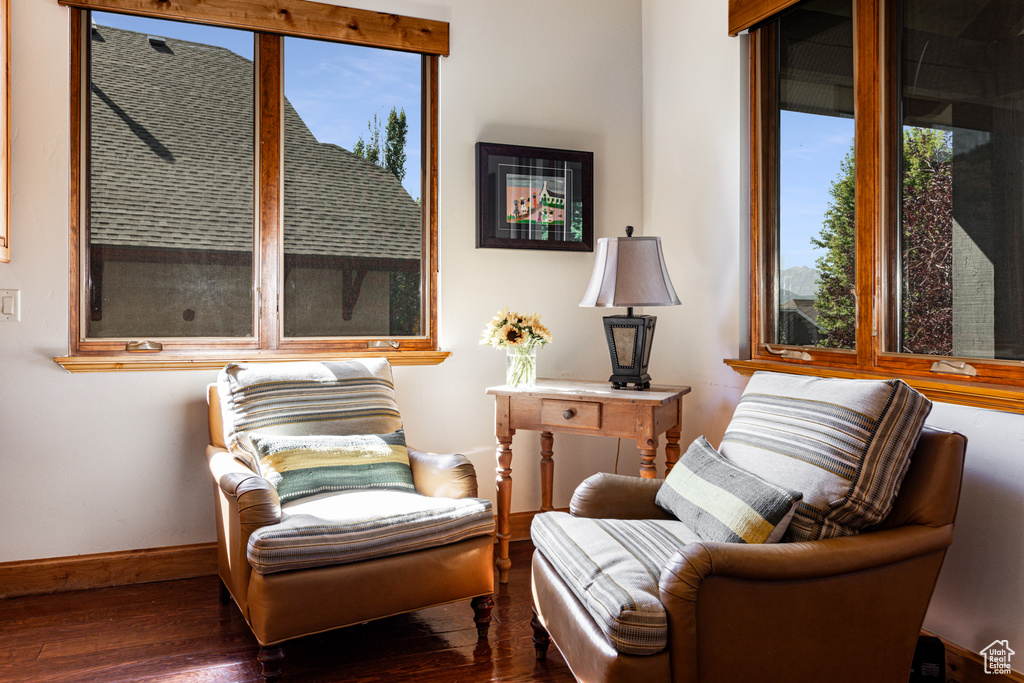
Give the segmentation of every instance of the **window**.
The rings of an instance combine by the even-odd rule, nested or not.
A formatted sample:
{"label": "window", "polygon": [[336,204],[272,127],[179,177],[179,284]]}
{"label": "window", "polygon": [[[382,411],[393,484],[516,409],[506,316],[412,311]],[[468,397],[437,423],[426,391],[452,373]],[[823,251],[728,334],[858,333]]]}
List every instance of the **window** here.
{"label": "window", "polygon": [[[815,0],[788,13],[777,22],[778,65],[773,96],[777,101],[778,158],[777,189],[777,296],[775,344],[806,345],[845,349],[855,349],[855,331],[852,319],[855,252],[853,234],[855,194],[851,177],[854,133],[852,1]],[[835,183],[837,171],[846,182]]]}
{"label": "window", "polygon": [[947,12],[935,13],[933,5],[922,0],[904,0],[900,25],[898,84],[902,150],[899,154],[900,222],[901,304],[891,350],[911,353],[948,355],[977,359],[1024,360],[1024,96],[1021,61],[1024,39],[1014,25],[1024,21],[1024,2],[961,2]]}
{"label": "window", "polygon": [[73,54],[72,267],[71,355],[57,361],[72,370],[141,367],[217,367],[230,358],[383,353],[400,362],[440,362],[446,354],[436,351],[436,55],[447,54],[447,24],[287,0],[281,5],[299,35],[282,35],[274,18],[230,16],[230,28],[218,25],[230,9],[215,2],[185,3],[183,21],[106,12],[121,9],[122,0],[79,0],[73,21],[77,37]]}
{"label": "window", "polygon": [[83,244],[88,268],[84,291],[88,304],[85,339],[254,338],[254,211],[254,34],[249,32],[94,12],[89,33],[87,202]]}
{"label": "window", "polygon": [[1024,195],[1024,104],[1019,57],[1024,49],[1024,1],[966,0],[937,9],[929,0],[767,0],[732,3],[748,14],[729,17],[732,32],[751,27],[752,250],[751,255],[751,360],[730,362],[742,372],[770,368],[810,374],[902,377],[939,399],[1024,412],[1024,401],[1013,387],[1024,386]]}

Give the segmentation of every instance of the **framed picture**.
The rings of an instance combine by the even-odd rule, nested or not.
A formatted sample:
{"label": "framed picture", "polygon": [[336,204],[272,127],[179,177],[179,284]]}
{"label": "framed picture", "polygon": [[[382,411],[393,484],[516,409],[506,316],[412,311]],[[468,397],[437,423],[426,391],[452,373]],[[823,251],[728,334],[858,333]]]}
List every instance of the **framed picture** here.
{"label": "framed picture", "polygon": [[587,152],[477,142],[477,248],[514,248],[579,251],[593,251],[593,152]]}

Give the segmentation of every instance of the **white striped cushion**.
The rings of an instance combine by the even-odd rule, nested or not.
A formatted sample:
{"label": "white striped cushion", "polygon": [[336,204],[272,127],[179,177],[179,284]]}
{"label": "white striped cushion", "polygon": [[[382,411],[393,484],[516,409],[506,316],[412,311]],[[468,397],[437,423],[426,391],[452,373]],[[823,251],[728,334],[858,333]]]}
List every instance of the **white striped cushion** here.
{"label": "white striped cushion", "polygon": [[616,650],[623,653],[647,655],[659,652],[666,647],[668,629],[666,613],[660,601],[658,584],[662,569],[673,553],[686,543],[700,541],[699,537],[681,522],[673,520],[623,520],[580,518],[561,512],[549,512],[535,516],[531,528],[531,537],[537,549],[548,559],[555,570],[580,601]]}
{"label": "white striped cushion", "polygon": [[247,559],[257,573],[267,574],[295,569],[344,564],[450,544],[469,538],[494,533],[494,518],[490,501],[476,498],[438,498],[397,491],[352,491],[304,498],[282,506],[282,522],[257,529],[250,537],[247,548]]}
{"label": "white striped cushion", "polygon": [[220,371],[218,378],[218,391],[222,404],[225,444],[237,454],[243,455],[238,445],[240,434],[256,430],[265,435],[321,435],[388,434],[403,428],[395,396],[390,364],[383,357],[332,362],[232,363]]}
{"label": "white striped cushion", "polygon": [[755,373],[744,391],[718,451],[736,465],[768,481],[804,494],[783,540],[802,541],[852,535],[885,519],[897,494],[932,403],[901,380],[855,380],[808,377],[766,372]]}

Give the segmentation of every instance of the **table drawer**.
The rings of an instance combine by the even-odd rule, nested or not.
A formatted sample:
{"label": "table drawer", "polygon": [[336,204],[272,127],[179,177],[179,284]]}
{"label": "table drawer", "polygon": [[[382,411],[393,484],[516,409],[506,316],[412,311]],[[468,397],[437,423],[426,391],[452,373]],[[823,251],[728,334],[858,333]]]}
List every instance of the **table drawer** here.
{"label": "table drawer", "polygon": [[547,399],[542,399],[541,406],[541,424],[555,426],[569,426],[587,429],[601,429],[601,403],[592,402],[570,401]]}

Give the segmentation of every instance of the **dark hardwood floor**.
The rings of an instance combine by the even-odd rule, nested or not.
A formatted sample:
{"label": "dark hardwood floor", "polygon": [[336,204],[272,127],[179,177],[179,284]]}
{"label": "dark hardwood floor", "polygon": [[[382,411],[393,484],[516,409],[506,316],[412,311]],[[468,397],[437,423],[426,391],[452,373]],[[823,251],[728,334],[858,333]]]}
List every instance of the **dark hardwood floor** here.
{"label": "dark hardwood floor", "polygon": [[[0,681],[106,681],[204,681],[261,682],[256,642],[235,605],[221,606],[218,601],[218,579],[209,577],[0,600]],[[575,681],[556,648],[550,647],[546,661],[536,661],[532,642],[529,558],[533,548],[529,542],[511,543],[513,564],[508,585],[496,586],[493,621],[486,641],[479,641],[468,600],[292,641],[285,644],[285,681],[471,683],[482,681],[533,681],[552,683]]]}

